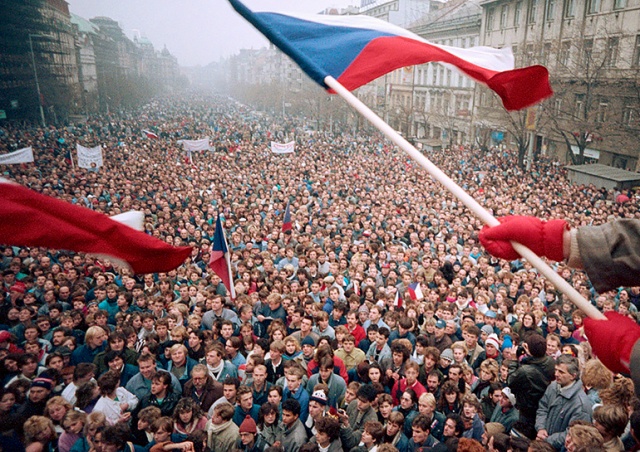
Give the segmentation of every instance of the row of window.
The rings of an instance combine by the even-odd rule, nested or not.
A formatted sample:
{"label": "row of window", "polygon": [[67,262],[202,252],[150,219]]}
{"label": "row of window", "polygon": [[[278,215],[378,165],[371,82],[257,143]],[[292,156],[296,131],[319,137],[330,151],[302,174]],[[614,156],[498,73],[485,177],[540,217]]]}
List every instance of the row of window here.
{"label": "row of window", "polygon": [[[602,123],[616,120],[614,115],[617,113],[611,111],[611,106],[609,100],[605,98],[601,98],[588,108],[592,111],[588,111],[585,105],[585,94],[575,94],[572,106],[567,107],[572,111],[567,112],[567,108],[563,104],[566,102],[560,97],[554,99],[554,113],[559,117],[574,117],[580,119],[585,119],[586,115],[592,117],[595,122]],[[640,125],[638,113],[638,108],[634,103],[634,99],[630,99],[621,105],[621,112],[619,109],[617,115],[621,125],[627,127],[636,128]]]}
{"label": "row of window", "polygon": [[[540,7],[544,7],[543,14],[545,22],[550,22],[554,20],[560,9],[559,5],[563,1],[555,0],[531,0],[528,2],[521,0],[511,4],[502,5],[499,9],[499,21],[500,29],[505,29],[511,26],[516,27],[522,25],[522,21],[526,19],[526,24],[535,24],[539,17]],[[579,4],[577,0],[566,0],[564,3],[563,17],[568,19],[575,18],[577,6]],[[588,14],[597,14],[603,12],[603,0],[588,0],[586,6],[586,10]],[[486,18],[485,31],[489,32],[495,29],[496,8],[488,8]],[[627,0],[613,0],[612,6],[614,11],[624,9],[627,5]],[[513,15],[510,22],[509,12],[513,5]]]}
{"label": "row of window", "polygon": [[[512,46],[512,50],[517,62],[526,65],[538,63],[547,66],[550,62],[553,51],[557,53],[557,63],[561,66],[568,67],[575,63],[585,70],[589,68],[594,69],[598,67],[615,67],[624,68],[629,67],[636,68],[640,67],[640,35],[636,35],[631,59],[621,59],[620,55],[621,43],[621,37],[615,36],[601,39],[594,48],[594,38],[585,39],[577,43],[570,40],[562,41],[558,49],[554,50],[550,42],[544,43],[541,47],[537,47],[533,44],[527,44],[523,55],[518,55],[518,45]],[[575,60],[577,56],[581,60]]]}

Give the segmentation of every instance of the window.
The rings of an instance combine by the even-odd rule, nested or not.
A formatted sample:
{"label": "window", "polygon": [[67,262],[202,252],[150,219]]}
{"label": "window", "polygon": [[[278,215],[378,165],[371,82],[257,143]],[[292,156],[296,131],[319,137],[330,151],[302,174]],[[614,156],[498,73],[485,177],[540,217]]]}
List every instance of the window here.
{"label": "window", "polygon": [[538,0],[531,0],[531,2],[528,16],[527,21],[528,24],[535,24],[536,22],[537,15],[538,9]]}
{"label": "window", "polygon": [[635,127],[637,123],[637,113],[633,107],[629,105],[626,105],[623,110],[622,119],[622,125],[628,127]]}
{"label": "window", "polygon": [[522,1],[518,1],[515,5],[514,20],[514,27],[518,27],[520,25],[522,9]]}
{"label": "window", "polygon": [[548,65],[551,52],[551,43],[544,43],[541,58],[541,62],[544,66]]}
{"label": "window", "polygon": [[606,59],[607,57],[606,63],[607,61],[608,66],[616,66],[618,57],[619,49],[619,37],[612,37],[607,40],[607,52]]}
{"label": "window", "polygon": [[614,10],[617,10],[625,8],[627,5],[627,0],[614,0]]}
{"label": "window", "polygon": [[576,94],[575,101],[575,116],[578,118],[583,118],[584,116],[584,95],[582,94]]}
{"label": "window", "polygon": [[589,14],[595,14],[600,12],[601,6],[601,0],[588,0],[588,8],[587,10]]}
{"label": "window", "polygon": [[507,28],[508,9],[508,5],[503,5],[501,8],[500,24],[500,28],[503,29]]}
{"label": "window", "polygon": [[487,15],[485,32],[489,32],[493,30],[494,24],[494,8],[489,8],[487,12]]}
{"label": "window", "polygon": [[592,59],[593,43],[593,39],[586,39],[583,43],[583,65],[586,67],[590,65]]}
{"label": "window", "polygon": [[550,22],[554,20],[555,10],[555,0],[547,0],[546,4],[545,21]]}
{"label": "window", "polygon": [[560,64],[564,66],[568,66],[570,62],[570,58],[571,42],[569,41],[566,41],[562,42],[561,47],[559,59]]}
{"label": "window", "polygon": [[526,48],[526,59],[525,63],[527,66],[532,64],[534,55],[533,44],[528,44]]}
{"label": "window", "polygon": [[636,38],[634,51],[633,55],[632,66],[635,67],[639,67],[640,65],[640,35],[637,35]]}
{"label": "window", "polygon": [[566,0],[565,4],[565,8],[564,15],[567,18],[573,18],[575,15],[575,0]]}
{"label": "window", "polygon": [[608,117],[608,110],[609,106],[608,102],[600,102],[598,108],[597,116],[596,121],[602,123],[607,121]]}
{"label": "window", "polygon": [[561,116],[562,108],[562,100],[561,98],[557,98],[554,100],[554,104],[553,109],[554,115],[559,117]]}

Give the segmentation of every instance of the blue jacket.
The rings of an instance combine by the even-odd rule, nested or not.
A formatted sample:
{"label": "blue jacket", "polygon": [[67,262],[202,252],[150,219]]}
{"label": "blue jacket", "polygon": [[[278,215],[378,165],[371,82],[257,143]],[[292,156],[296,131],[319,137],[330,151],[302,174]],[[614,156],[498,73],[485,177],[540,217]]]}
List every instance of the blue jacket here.
{"label": "blue jacket", "polygon": [[76,365],[80,363],[93,363],[96,356],[106,348],[106,344],[104,342],[101,346],[96,348],[92,350],[87,344],[81,346],[77,348],[72,352],[71,359],[71,364]]}
{"label": "blue jacket", "polygon": [[295,394],[292,394],[289,388],[285,388],[283,394],[282,402],[286,401],[288,398],[292,398],[298,401],[301,407],[301,411],[299,419],[303,424],[306,422],[308,415],[308,407],[310,398],[309,394],[305,388],[301,385],[298,390]]}
{"label": "blue jacket", "polygon": [[255,420],[258,419],[258,413],[260,409],[260,405],[254,404],[249,412],[245,412],[239,405],[236,405],[234,414],[232,419],[234,423],[240,427],[240,426],[247,416],[249,416]]}
{"label": "blue jacket", "polygon": [[[185,365],[186,367],[184,375],[178,379],[182,387],[184,387],[184,384],[191,378],[190,375],[192,370],[194,366],[198,364],[197,361],[187,356]],[[170,374],[174,363],[170,360],[167,365],[167,370]]]}

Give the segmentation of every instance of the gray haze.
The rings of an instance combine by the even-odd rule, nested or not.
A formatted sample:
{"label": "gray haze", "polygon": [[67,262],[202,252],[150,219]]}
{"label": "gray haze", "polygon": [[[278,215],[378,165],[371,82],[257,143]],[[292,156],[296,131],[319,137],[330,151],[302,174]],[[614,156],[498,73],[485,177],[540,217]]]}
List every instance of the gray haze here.
{"label": "gray haze", "polygon": [[[267,45],[266,39],[232,9],[227,0],[68,0],[71,12],[88,19],[98,16],[106,16],[118,21],[127,36],[132,39],[137,30],[152,42],[156,50],[160,50],[166,45],[171,54],[177,57],[181,66],[205,65],[222,57],[237,53],[240,48],[258,48]],[[353,4],[359,4],[359,0],[245,0],[244,3],[253,10],[266,10],[315,13],[323,10],[328,7],[343,7]]]}

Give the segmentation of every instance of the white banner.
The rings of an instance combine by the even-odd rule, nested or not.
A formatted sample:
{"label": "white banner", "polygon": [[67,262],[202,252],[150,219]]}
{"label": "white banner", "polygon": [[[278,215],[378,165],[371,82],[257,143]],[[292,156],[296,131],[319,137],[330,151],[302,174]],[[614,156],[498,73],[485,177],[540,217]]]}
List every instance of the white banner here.
{"label": "white banner", "polygon": [[100,145],[93,148],[87,148],[78,144],[77,145],[78,167],[82,168],[91,169],[95,169],[103,166],[103,160],[102,149]]}
{"label": "white banner", "polygon": [[199,140],[178,140],[177,143],[182,144],[185,150],[190,151],[200,151],[211,150],[209,143],[209,136]]}
{"label": "white banner", "polygon": [[272,153],[277,154],[283,154],[294,153],[295,149],[295,142],[293,141],[284,144],[271,141],[271,149]]}
{"label": "white banner", "polygon": [[32,147],[27,147],[4,155],[0,155],[0,164],[14,164],[34,162]]}

